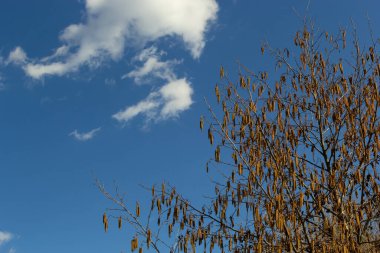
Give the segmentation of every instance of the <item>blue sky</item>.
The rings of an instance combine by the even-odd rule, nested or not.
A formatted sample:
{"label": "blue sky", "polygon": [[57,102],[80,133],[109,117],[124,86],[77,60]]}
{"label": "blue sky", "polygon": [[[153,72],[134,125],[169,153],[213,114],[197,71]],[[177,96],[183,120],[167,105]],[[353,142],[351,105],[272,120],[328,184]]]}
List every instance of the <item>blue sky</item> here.
{"label": "blue sky", "polygon": [[214,105],[213,88],[218,79],[219,66],[223,65],[232,78],[238,73],[237,60],[254,70],[274,69],[272,62],[260,54],[260,45],[265,39],[274,47],[290,47],[295,31],[302,26],[302,17],[307,13],[323,31],[337,32],[340,27],[349,27],[352,18],[364,43],[368,38],[368,16],[375,34],[380,31],[379,2],[374,0],[318,1],[185,0],[181,1],[167,0],[39,0],[35,1],[17,0],[1,0],[0,5],[0,247],[0,253],[31,252],[45,253],[88,252],[92,253],[129,251],[130,228],[118,233],[111,225],[110,233],[105,234],[102,229],[101,216],[106,208],[110,206],[94,185],[94,178],[99,178],[111,191],[115,181],[133,205],[136,199],[149,201],[149,195],[138,184],[149,186],[164,181],[175,185],[186,196],[201,204],[203,194],[211,192],[210,175],[205,174],[205,163],[213,153],[205,135],[198,130],[199,116],[208,114],[204,96]]}

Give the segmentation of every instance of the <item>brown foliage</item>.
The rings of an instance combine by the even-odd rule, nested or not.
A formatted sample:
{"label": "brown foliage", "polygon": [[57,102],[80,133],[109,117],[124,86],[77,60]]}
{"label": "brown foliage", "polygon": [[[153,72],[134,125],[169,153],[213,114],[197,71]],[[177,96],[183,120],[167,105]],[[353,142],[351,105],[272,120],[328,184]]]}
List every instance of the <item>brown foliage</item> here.
{"label": "brown foliage", "polygon": [[[185,252],[203,249],[206,253],[218,248],[222,252],[380,252],[380,179],[379,175],[380,141],[379,105],[380,61],[375,41],[369,49],[361,48],[354,33],[353,45],[346,45],[346,32],[342,31],[335,39],[327,33],[319,34],[305,27],[303,31],[296,32],[293,54],[287,50],[274,50],[266,45],[260,49],[262,53],[270,53],[276,60],[278,69],[273,78],[266,72],[252,72],[241,66],[242,71],[236,83],[230,80],[222,66],[220,70],[220,83],[215,86],[215,95],[222,110],[210,109],[211,118],[208,123],[202,116],[200,126],[201,130],[209,123],[207,135],[211,145],[216,145],[213,164],[223,168],[226,174],[225,181],[216,183],[214,198],[202,208],[195,207],[172,187],[163,185],[160,190],[152,188],[152,203],[148,218],[154,211],[158,227],[166,227],[169,237],[174,237],[175,245],[168,245],[151,231],[151,226],[141,226],[139,205],[135,214],[128,209],[120,199],[111,196],[101,187],[103,193],[122,207],[121,212],[136,229],[136,235],[132,241],[132,250],[139,248],[137,237],[145,237],[145,246],[153,245],[154,250],[160,251],[160,243],[168,248],[164,252]],[[346,50],[352,50],[352,60],[342,60],[348,55]]]}

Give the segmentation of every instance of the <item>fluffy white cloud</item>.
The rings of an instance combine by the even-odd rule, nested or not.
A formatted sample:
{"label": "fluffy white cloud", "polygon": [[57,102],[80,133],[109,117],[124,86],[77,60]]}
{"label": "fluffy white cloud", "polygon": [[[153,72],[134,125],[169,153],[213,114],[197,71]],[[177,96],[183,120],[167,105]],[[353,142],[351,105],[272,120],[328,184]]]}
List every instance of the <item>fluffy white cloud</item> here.
{"label": "fluffy white cloud", "polygon": [[148,121],[155,120],[160,120],[167,119],[173,117],[177,117],[179,113],[190,108],[192,101],[191,97],[193,92],[191,85],[184,77],[180,79],[172,80],[163,86],[157,91],[150,93],[147,98],[132,106],[130,106],[119,112],[113,115],[113,118],[121,122],[127,122],[136,116],[141,114],[145,116]]}
{"label": "fluffy white cloud", "polygon": [[27,56],[23,49],[21,47],[17,47],[12,51],[10,53],[8,57],[7,62],[8,63],[12,63],[17,65],[21,65],[26,63],[27,59]]}
{"label": "fluffy white cloud", "polygon": [[138,83],[153,77],[163,80],[165,83],[159,90],[151,92],[145,99],[132,106],[126,108],[113,115],[113,118],[121,122],[127,122],[138,115],[144,115],[147,121],[156,120],[154,121],[177,117],[181,111],[182,112],[190,108],[192,101],[191,97],[193,92],[190,82],[185,78],[177,78],[174,72],[173,67],[180,62],[176,60],[162,61],[161,57],[166,53],[158,51],[156,47],[151,47],[144,50],[134,58],[136,60],[142,62],[142,66],[137,68],[123,76],[123,78],[133,78]]}
{"label": "fluffy white cloud", "polygon": [[3,243],[4,244],[8,242],[14,238],[14,235],[8,232],[4,231],[0,231],[0,247]]}
{"label": "fluffy white cloud", "polygon": [[76,129],[72,132],[68,135],[70,136],[73,136],[76,140],[83,141],[87,141],[93,138],[101,129],[100,126],[99,128],[93,129],[90,131],[82,133],[78,132]]}
{"label": "fluffy white cloud", "polygon": [[[67,69],[68,65],[60,62],[56,62],[47,65],[41,64],[27,64],[24,68],[25,72],[30,76],[34,78],[40,78],[45,75],[52,74],[60,76],[67,73]],[[72,70],[77,69],[77,67],[73,68],[70,69]]]}
{"label": "fluffy white cloud", "polygon": [[181,112],[188,109],[192,103],[192,99],[191,98],[193,91],[191,87],[189,82],[184,78],[175,80],[168,83],[161,88],[159,92],[161,96],[163,101],[164,101],[163,106],[160,112],[160,117],[164,119],[177,116]]}
{"label": "fluffy white cloud", "polygon": [[[182,39],[186,47],[195,59],[199,57],[205,45],[205,40],[204,36],[209,26],[216,18],[218,7],[216,0],[143,0],[86,0],[86,19],[83,23],[69,25],[62,33],[60,37],[63,45],[57,49],[53,55],[34,61],[25,62],[23,67],[26,74],[36,79],[49,75],[62,75],[76,70],[83,65],[92,67],[97,66],[105,59],[109,58],[116,60],[121,58],[126,46],[140,47],[146,43],[167,36],[177,37]],[[14,60],[22,64],[26,59],[26,54],[18,47],[18,52],[14,51]],[[157,64],[153,60],[146,65],[146,69]]]}

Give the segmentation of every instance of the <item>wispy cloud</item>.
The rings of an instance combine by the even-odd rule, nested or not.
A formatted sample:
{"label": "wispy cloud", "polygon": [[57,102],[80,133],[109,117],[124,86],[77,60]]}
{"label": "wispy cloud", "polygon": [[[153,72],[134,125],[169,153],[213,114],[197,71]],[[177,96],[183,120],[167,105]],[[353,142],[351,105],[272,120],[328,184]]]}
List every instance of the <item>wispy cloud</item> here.
{"label": "wispy cloud", "polygon": [[[216,20],[218,8],[217,0],[182,0],[178,1],[166,0],[138,0],[86,0],[85,22],[77,24],[72,24],[65,28],[60,37],[62,44],[52,55],[34,60],[29,59],[23,49],[18,47],[11,53],[8,60],[13,63],[21,65],[27,75],[38,80],[47,75],[56,75],[60,76],[78,70],[81,66],[98,67],[106,59],[119,60],[123,55],[125,47],[139,47],[163,37],[168,36],[175,38],[181,38],[186,47],[194,58],[199,58],[205,45],[205,34],[212,22]],[[148,62],[147,69],[151,64],[155,62]]]}
{"label": "wispy cloud", "polygon": [[166,119],[178,116],[180,112],[184,111],[190,108],[190,107],[193,102],[191,98],[193,91],[189,82],[184,78],[175,80],[169,82],[162,87],[157,91],[150,93],[147,98],[146,98],[135,105],[126,108],[113,115],[112,117],[117,120],[121,122],[127,122],[140,114],[145,116],[146,120],[149,121],[153,120],[157,121]]}
{"label": "wispy cloud", "polygon": [[2,76],[0,72],[0,92],[6,89],[6,85],[5,85],[3,76]]}
{"label": "wispy cloud", "polygon": [[8,58],[6,62],[8,64],[22,65],[26,64],[28,58],[26,54],[22,48],[21,47],[17,47],[12,51],[10,52]]}
{"label": "wispy cloud", "polygon": [[90,140],[95,137],[95,135],[101,130],[100,126],[99,128],[92,129],[91,131],[81,133],[76,129],[68,135],[74,137],[76,140],[81,141],[86,141]]}
{"label": "wispy cloud", "polygon": [[182,112],[190,108],[192,101],[193,90],[189,81],[185,78],[178,78],[174,72],[173,67],[180,61],[176,60],[171,60],[165,61],[161,60],[161,56],[165,54],[164,52],[158,52],[157,48],[151,47],[144,50],[134,58],[143,63],[141,66],[123,76],[123,78],[133,78],[137,84],[152,78],[156,78],[164,81],[164,85],[157,90],[151,92],[146,98],[134,105],[129,106],[113,115],[112,117],[120,122],[127,122],[135,117],[139,115],[144,115],[147,121],[156,121],[176,117]]}
{"label": "wispy cloud", "polygon": [[162,79],[167,80],[171,80],[175,79],[174,71],[173,70],[174,66],[181,62],[178,60],[173,60],[163,61],[159,58],[165,54],[162,50],[160,53],[156,47],[153,46],[143,50],[139,55],[135,57],[135,60],[143,62],[143,65],[128,73],[122,76],[122,79],[129,78],[134,78],[135,83],[139,84],[151,81],[145,79],[153,77]]}
{"label": "wispy cloud", "polygon": [[14,238],[14,235],[12,233],[5,231],[0,231],[0,246],[10,241]]}
{"label": "wispy cloud", "polygon": [[104,81],[105,85],[109,87],[112,87],[116,85],[116,80],[112,78],[106,78]]}

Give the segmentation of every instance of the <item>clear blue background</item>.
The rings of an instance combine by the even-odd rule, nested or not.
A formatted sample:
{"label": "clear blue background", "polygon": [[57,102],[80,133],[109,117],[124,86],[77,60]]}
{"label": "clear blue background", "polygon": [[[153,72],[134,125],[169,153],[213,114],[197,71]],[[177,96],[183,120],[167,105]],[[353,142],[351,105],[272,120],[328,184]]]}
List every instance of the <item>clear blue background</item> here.
{"label": "clear blue background", "polygon": [[[200,115],[207,115],[207,108],[203,101],[204,96],[214,103],[213,88],[218,79],[219,66],[223,65],[232,78],[238,73],[237,60],[252,69],[274,69],[273,63],[260,56],[260,45],[265,39],[274,47],[287,47],[292,45],[295,31],[302,27],[302,18],[305,14],[314,19],[317,26],[333,33],[338,31],[340,27],[350,27],[351,19],[357,24],[362,43],[368,40],[368,16],[371,20],[372,30],[378,38],[380,32],[379,1],[341,0],[337,1],[319,0],[310,1],[292,0],[288,1],[218,0],[220,9],[217,22],[207,34],[207,44],[199,60],[195,60],[182,48],[166,48],[173,56],[185,60],[179,68],[193,84],[195,104],[177,119],[150,125],[149,130],[143,129],[142,119],[135,119],[122,128],[110,116],[128,104],[134,104],[146,96],[150,88],[134,86],[131,80],[120,80],[120,76],[128,71],[130,59],[135,52],[127,52],[124,58],[117,62],[109,62],[95,71],[87,70],[68,77],[48,77],[43,83],[34,81],[24,75],[23,71],[15,67],[0,67],[0,72],[7,89],[0,92],[0,229],[15,234],[16,238],[0,247],[0,252],[9,252],[10,247],[21,253],[114,252],[129,252],[129,240],[132,232],[130,228],[119,232],[112,225],[109,233],[105,234],[102,229],[101,216],[106,208],[112,205],[99,193],[94,184],[94,178],[100,178],[111,191],[115,180],[132,204],[137,198],[149,205],[149,194],[138,185],[160,184],[164,180],[173,184],[186,196],[198,203],[202,203],[202,195],[213,191],[209,176],[205,172],[205,163],[213,154],[205,133],[201,133],[198,127]],[[32,58],[49,55],[59,44],[58,35],[68,24],[81,22],[85,4],[76,0],[0,0],[0,55],[5,58],[14,47],[21,46]],[[67,135],[75,129],[87,130],[102,126],[102,131],[93,139],[87,142],[78,142]],[[117,80],[113,87],[105,85],[105,78]]]}

